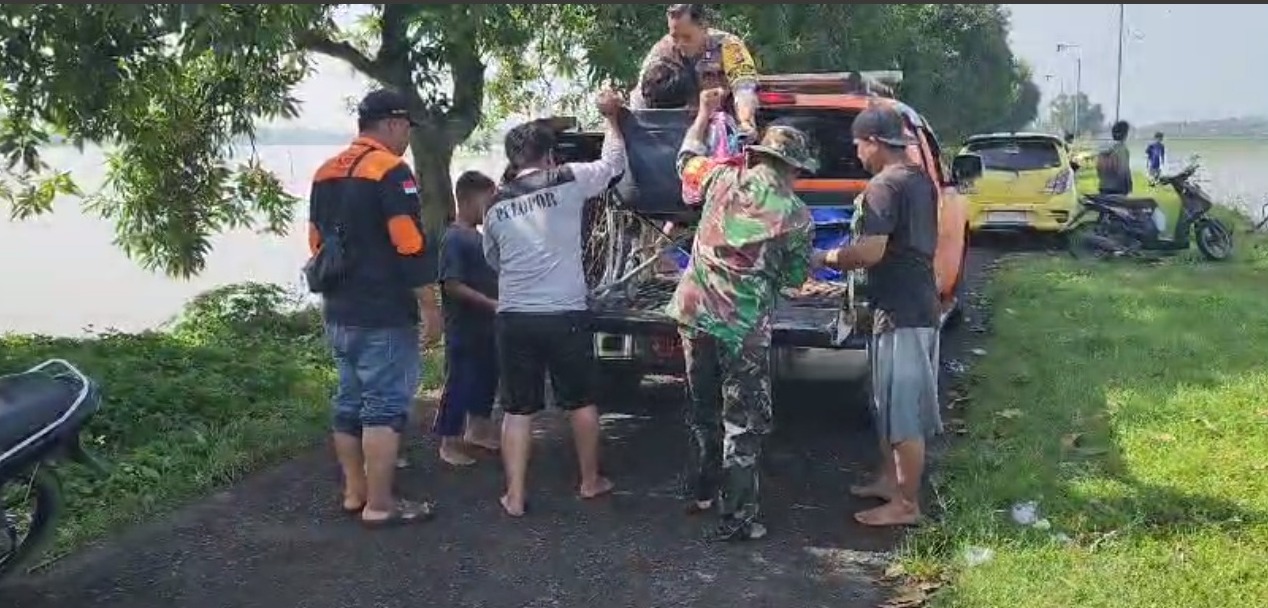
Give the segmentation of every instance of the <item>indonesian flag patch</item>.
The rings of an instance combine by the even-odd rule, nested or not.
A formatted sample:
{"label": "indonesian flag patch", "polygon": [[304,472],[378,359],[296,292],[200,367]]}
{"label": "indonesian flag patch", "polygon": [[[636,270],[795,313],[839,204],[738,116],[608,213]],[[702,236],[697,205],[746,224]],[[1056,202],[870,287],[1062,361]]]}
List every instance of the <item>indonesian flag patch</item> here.
{"label": "indonesian flag patch", "polygon": [[402,188],[405,194],[410,195],[418,195],[418,188],[416,182],[411,179],[403,182],[402,184]]}

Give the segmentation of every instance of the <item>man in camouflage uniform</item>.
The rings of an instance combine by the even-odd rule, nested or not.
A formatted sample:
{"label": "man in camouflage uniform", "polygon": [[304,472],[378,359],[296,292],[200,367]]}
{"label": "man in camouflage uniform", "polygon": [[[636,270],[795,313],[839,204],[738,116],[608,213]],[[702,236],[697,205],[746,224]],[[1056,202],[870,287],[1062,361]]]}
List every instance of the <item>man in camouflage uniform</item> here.
{"label": "man in camouflage uniform", "polygon": [[689,264],[666,311],[679,323],[685,354],[689,394],[688,419],[694,445],[690,479],[693,495],[689,513],[705,513],[718,501],[722,520],[714,536],[719,540],[748,540],[765,536],[765,528],[759,521],[759,461],[763,438],[770,432],[772,413],[770,378],[770,318],[781,288],[802,286],[811,268],[811,212],[792,190],[798,170],[814,172],[818,164],[807,136],[796,128],[775,124],[768,127],[760,145],[749,146],[747,156],[729,161],[708,157],[704,139],[710,118],[726,92],[712,88],[701,93],[698,117],[686,135],[677,164],[685,188],[698,188],[703,195],[703,208]]}
{"label": "man in camouflage uniform", "polygon": [[[705,4],[671,4],[666,13],[669,32],[654,45],[642,62],[640,72],[640,85],[632,92],[631,107],[635,109],[658,106],[647,98],[646,88],[652,81],[670,77],[664,74],[665,70],[688,76],[696,91],[718,88],[728,88],[739,130],[753,136],[756,122],[758,73],[755,62],[744,41],[736,35],[712,28]],[[694,101],[697,93],[693,92],[690,100]]]}

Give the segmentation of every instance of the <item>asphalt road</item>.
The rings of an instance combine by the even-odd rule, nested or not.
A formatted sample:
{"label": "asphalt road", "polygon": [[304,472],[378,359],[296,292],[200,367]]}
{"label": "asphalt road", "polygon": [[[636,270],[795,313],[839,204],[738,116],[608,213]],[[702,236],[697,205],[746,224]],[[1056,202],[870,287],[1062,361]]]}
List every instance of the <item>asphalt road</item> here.
{"label": "asphalt road", "polygon": [[[585,607],[873,607],[883,602],[888,592],[879,581],[898,536],[894,532],[863,529],[850,514],[871,504],[852,499],[845,490],[874,463],[874,439],[859,413],[864,406],[857,388],[824,385],[791,387],[776,394],[777,428],[767,447],[763,492],[770,537],[752,544],[718,545],[702,541],[703,521],[684,516],[677,494],[686,441],[681,419],[682,387],[678,382],[647,383],[640,397],[606,412],[605,470],[619,486],[615,496],[587,505],[574,497],[575,463],[562,418],[553,415],[542,421],[531,471],[533,513],[518,522],[503,515],[497,502],[502,477],[494,460],[460,472],[438,464],[430,438],[411,441],[412,468],[400,476],[403,495],[436,499],[442,509],[435,523],[369,534],[338,512],[337,470],[324,448],[252,477],[232,488],[57,564],[48,572],[15,581],[0,590],[0,608],[384,608],[428,606],[474,608]],[[960,360],[974,334],[971,323],[944,336],[943,361]],[[976,289],[994,251],[973,251],[969,266],[971,289]]]}

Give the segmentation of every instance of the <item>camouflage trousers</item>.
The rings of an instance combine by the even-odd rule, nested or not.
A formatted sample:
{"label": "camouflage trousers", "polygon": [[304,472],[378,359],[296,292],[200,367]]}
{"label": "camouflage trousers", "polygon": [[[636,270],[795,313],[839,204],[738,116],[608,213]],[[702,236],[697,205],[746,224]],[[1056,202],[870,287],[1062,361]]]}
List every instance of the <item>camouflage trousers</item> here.
{"label": "camouflage trousers", "polygon": [[722,517],[752,522],[759,516],[759,467],[763,441],[772,429],[772,407],[770,369],[770,335],[767,329],[756,331],[739,344],[730,344],[686,327],[679,330],[684,348],[688,393],[686,417],[690,432],[691,448],[687,477],[688,491],[696,501],[712,501],[718,498]]}

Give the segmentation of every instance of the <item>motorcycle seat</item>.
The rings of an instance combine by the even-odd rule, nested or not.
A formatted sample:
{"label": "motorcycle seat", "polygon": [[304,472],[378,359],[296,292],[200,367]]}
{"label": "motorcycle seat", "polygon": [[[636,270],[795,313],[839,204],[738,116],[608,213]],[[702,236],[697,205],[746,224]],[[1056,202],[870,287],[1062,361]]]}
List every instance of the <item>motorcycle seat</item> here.
{"label": "motorcycle seat", "polygon": [[1152,210],[1158,206],[1157,202],[1151,198],[1132,197],[1128,195],[1110,194],[1098,194],[1091,197],[1095,200],[1106,205],[1135,210]]}
{"label": "motorcycle seat", "polygon": [[80,389],[75,383],[43,373],[30,372],[0,377],[0,455],[7,453],[23,443],[57,425],[64,416],[68,422],[75,422],[78,417],[71,410],[75,408]]}

